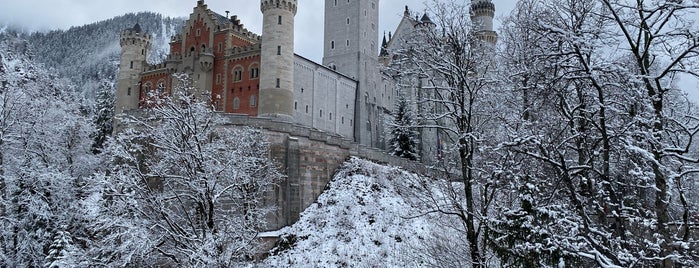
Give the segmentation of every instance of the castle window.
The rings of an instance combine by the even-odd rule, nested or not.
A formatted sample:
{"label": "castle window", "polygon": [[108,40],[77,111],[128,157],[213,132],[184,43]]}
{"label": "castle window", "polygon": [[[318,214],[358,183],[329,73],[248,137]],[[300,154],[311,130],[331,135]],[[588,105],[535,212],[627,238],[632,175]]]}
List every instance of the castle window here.
{"label": "castle window", "polygon": [[331,49],[335,49],[335,42],[333,41],[331,41]]}
{"label": "castle window", "polygon": [[250,107],[255,107],[256,105],[256,97],[257,96],[253,95],[250,98]]}
{"label": "castle window", "polygon": [[234,82],[238,82],[242,80],[242,76],[243,70],[241,66],[236,66],[233,70],[233,80]]}
{"label": "castle window", "polygon": [[337,0],[334,0],[334,6],[337,6]]}
{"label": "castle window", "polygon": [[320,116],[322,119],[323,115],[323,112],[321,108],[320,112]]}
{"label": "castle window", "polygon": [[375,25],[373,22],[371,25],[371,29],[374,30],[375,29]]}
{"label": "castle window", "polygon": [[310,106],[306,105],[305,110],[306,113],[310,112],[309,111],[309,107]]}
{"label": "castle window", "polygon": [[144,55],[145,55],[145,51],[146,50],[142,49],[141,54]]}
{"label": "castle window", "polygon": [[373,1],[371,4],[372,9],[375,9],[376,7],[376,5]]}
{"label": "castle window", "polygon": [[341,118],[341,124],[344,124],[345,123],[344,116]]}
{"label": "castle window", "polygon": [[277,46],[277,55],[281,55],[281,46]]}
{"label": "castle window", "polygon": [[134,63],[132,60],[130,63],[130,69],[133,69],[134,65]]}
{"label": "castle window", "polygon": [[220,54],[223,50],[222,47],[223,49],[222,43],[218,43],[218,51]]}
{"label": "castle window", "polygon": [[333,121],[332,120],[332,113],[329,113],[329,120]]}
{"label": "castle window", "polygon": [[349,47],[350,45],[350,40],[346,40],[346,46]]}
{"label": "castle window", "polygon": [[233,108],[234,110],[238,110],[240,107],[240,101],[238,97],[236,97],[233,101]]}
{"label": "castle window", "polygon": [[127,91],[127,95],[130,96],[131,94],[131,87],[128,87]]}
{"label": "castle window", "polygon": [[278,77],[276,80],[276,88],[280,88],[280,80]]}
{"label": "castle window", "polygon": [[353,126],[353,121],[354,120],[350,119],[350,126]]}
{"label": "castle window", "polygon": [[350,24],[350,20],[349,16],[346,20],[346,24],[349,25]]}
{"label": "castle window", "polygon": [[206,52],[206,45],[204,44],[201,45],[201,50],[203,53]]}
{"label": "castle window", "polygon": [[250,77],[251,79],[255,79],[259,77],[259,66],[255,63],[253,63],[250,67],[249,69],[250,73]]}
{"label": "castle window", "polygon": [[221,74],[217,74],[216,77],[216,83],[217,85],[220,84],[221,80]]}
{"label": "castle window", "polygon": [[195,35],[196,36],[200,36],[201,34],[201,29],[197,29]]}
{"label": "castle window", "polygon": [[364,16],[366,17],[368,14],[366,8],[364,11]]}
{"label": "castle window", "polygon": [[281,25],[282,25],[282,16],[278,16],[278,24]]}
{"label": "castle window", "polygon": [[298,102],[295,101],[294,106],[294,110],[297,110]]}

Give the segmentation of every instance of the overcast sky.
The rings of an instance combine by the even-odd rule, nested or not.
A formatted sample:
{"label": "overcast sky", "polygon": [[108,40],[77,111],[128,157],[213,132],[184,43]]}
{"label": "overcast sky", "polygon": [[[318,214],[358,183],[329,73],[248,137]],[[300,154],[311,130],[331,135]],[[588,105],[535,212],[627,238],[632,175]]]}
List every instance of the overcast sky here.
{"label": "overcast sky", "polygon": [[[30,30],[42,31],[56,29],[66,29],[72,26],[78,26],[110,18],[130,12],[151,11],[174,17],[185,17],[189,15],[196,4],[196,0],[119,0],[115,1],[95,0],[5,0],[0,9],[0,25],[11,24]],[[296,18],[295,38],[296,42],[296,52],[315,61],[320,61],[322,57],[323,21],[324,0],[299,0],[299,6]],[[241,21],[250,30],[260,34],[262,17],[259,5],[259,0],[205,0],[210,9],[220,14],[225,14],[226,9],[233,15],[238,15]],[[411,10],[423,13],[425,9],[424,0],[379,0],[380,14],[380,33],[394,31],[402,16],[405,4],[409,6]],[[509,13],[512,9],[516,0],[495,0],[497,16]]]}
{"label": "overcast sky", "polygon": [[[107,19],[130,12],[149,11],[157,12],[172,17],[187,17],[196,5],[196,0],[118,0],[114,1],[96,0],[5,0],[0,9],[0,25],[10,24],[34,31],[42,31],[56,29],[65,29]],[[299,8],[296,16],[295,43],[297,53],[318,62],[322,59],[323,20],[324,0],[299,0]],[[227,9],[233,15],[237,15],[250,31],[261,33],[261,13],[258,0],[205,0],[210,9],[223,15]],[[402,16],[405,4],[409,6],[411,10],[423,13],[425,9],[425,0],[379,0],[380,14],[380,33],[394,31]],[[508,14],[514,7],[516,0],[493,0],[496,6],[495,29],[499,27],[498,19]],[[699,100],[699,81],[683,81],[681,86],[692,95],[693,99]]]}

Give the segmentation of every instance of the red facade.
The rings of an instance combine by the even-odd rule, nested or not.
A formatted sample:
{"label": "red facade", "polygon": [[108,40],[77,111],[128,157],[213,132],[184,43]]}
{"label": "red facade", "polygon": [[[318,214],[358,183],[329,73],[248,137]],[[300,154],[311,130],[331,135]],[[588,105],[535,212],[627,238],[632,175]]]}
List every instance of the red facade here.
{"label": "red facade", "polygon": [[[195,70],[195,75],[210,75],[211,87],[211,102],[217,110],[229,113],[235,113],[256,116],[258,112],[260,51],[257,36],[248,32],[237,20],[233,19],[221,25],[220,20],[222,16],[209,12],[204,16],[200,15],[195,12],[196,16],[186,23],[181,36],[176,36],[170,44],[170,54],[167,68],[148,71],[141,76],[141,107],[152,107],[153,101],[147,96],[156,89],[165,94],[170,94],[172,86],[171,71],[178,69],[171,66],[185,58],[192,56],[196,57],[201,53],[210,53],[214,54],[213,67],[210,72],[201,72]],[[214,16],[218,16],[219,21],[214,20]]]}

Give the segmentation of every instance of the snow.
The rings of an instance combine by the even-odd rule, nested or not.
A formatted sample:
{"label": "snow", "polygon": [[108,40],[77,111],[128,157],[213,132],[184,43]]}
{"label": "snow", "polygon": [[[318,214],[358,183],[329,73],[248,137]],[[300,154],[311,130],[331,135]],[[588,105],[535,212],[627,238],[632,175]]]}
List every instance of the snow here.
{"label": "snow", "polygon": [[307,265],[318,267],[346,266],[357,267],[386,266],[420,266],[424,264],[421,252],[432,238],[439,236],[440,228],[435,228],[434,218],[429,215],[416,217],[418,211],[410,205],[410,200],[405,193],[407,184],[415,179],[416,175],[391,167],[383,166],[355,158],[348,161],[330,184],[329,188],[318,198],[317,202],[304,211],[297,223],[280,231],[282,237],[292,244],[289,249],[280,252],[266,259],[264,264],[274,267],[284,266]]}

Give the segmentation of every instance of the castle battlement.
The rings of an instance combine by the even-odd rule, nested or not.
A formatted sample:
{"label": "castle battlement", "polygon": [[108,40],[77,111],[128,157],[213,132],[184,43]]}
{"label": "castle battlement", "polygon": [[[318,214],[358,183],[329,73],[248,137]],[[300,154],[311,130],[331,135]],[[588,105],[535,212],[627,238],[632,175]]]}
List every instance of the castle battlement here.
{"label": "castle battlement", "polygon": [[261,43],[257,43],[255,44],[243,47],[235,47],[228,50],[229,56],[234,56],[232,57],[244,55],[252,53],[259,53],[261,50]]}
{"label": "castle battlement", "polygon": [[287,10],[291,12],[295,15],[297,11],[297,0],[262,0],[261,3],[261,10],[263,13],[268,10],[274,8],[281,8]]}
{"label": "castle battlement", "polygon": [[470,12],[472,17],[483,16],[494,17],[495,7],[495,6],[492,2],[486,1],[479,1],[473,3],[470,8]]}

